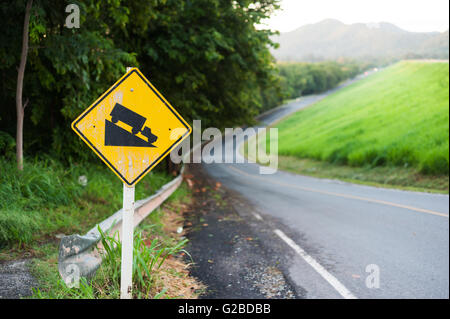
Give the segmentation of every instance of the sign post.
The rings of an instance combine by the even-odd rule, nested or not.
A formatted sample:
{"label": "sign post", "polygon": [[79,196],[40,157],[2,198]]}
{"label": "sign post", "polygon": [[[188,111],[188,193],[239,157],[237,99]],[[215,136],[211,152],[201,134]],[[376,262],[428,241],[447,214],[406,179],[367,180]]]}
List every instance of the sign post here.
{"label": "sign post", "polygon": [[193,131],[188,124],[137,68],[127,68],[127,72],[109,89],[78,117],[72,124],[72,128],[80,137],[106,164],[123,182],[122,238],[121,275],[121,299],[130,299],[132,295],[133,249],[135,184],[141,179],[160,162]]}
{"label": "sign post", "polygon": [[[121,267],[121,275],[120,298],[123,299],[132,299],[132,284],[133,262],[133,252],[134,218],[135,185],[129,187],[123,182],[123,199],[122,222],[122,244]],[[127,66],[127,73],[132,69]],[[130,160],[129,165],[132,169],[132,163]]]}
{"label": "sign post", "polygon": [[134,214],[135,186],[129,187],[124,182],[123,187],[123,204],[122,227],[122,245],[121,268],[121,291],[120,295],[121,299],[131,299],[132,295],[132,283],[133,261],[133,244],[134,222],[133,218]]}

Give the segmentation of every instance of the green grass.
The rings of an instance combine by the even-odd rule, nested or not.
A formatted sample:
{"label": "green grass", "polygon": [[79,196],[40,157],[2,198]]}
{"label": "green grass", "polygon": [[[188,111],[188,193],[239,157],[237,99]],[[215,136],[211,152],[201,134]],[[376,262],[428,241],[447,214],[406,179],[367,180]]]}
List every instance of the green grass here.
{"label": "green grass", "polygon": [[[122,183],[109,169],[102,165],[79,165],[73,164],[67,167],[58,162],[48,159],[26,160],[23,172],[18,172],[14,162],[0,157],[0,166],[2,170],[0,176],[0,260],[11,260],[19,258],[32,258],[30,269],[40,285],[34,289],[33,298],[118,298],[120,294],[120,268],[121,246],[113,234],[103,235],[103,243],[106,248],[106,258],[93,279],[88,281],[82,278],[79,288],[69,288],[60,278],[57,267],[59,239],[55,235],[79,233],[83,234],[96,224],[122,207]],[[133,274],[133,298],[176,298],[182,285],[184,298],[195,298],[199,293],[189,287],[201,287],[193,278],[189,277],[186,265],[174,257],[182,253],[188,254],[183,250],[187,240],[176,232],[168,232],[166,228],[170,224],[175,230],[182,221],[183,208],[189,203],[190,193],[186,186],[182,185],[164,204],[164,209],[158,209],[147,217],[135,231]],[[161,172],[153,171],[143,178],[136,188],[136,200],[148,197],[173,178]],[[87,176],[87,185],[83,186],[78,181],[81,175]],[[166,220],[168,212],[166,207],[170,208],[171,219]]]}
{"label": "green grass", "polygon": [[279,129],[279,155],[301,158],[307,158],[339,165],[346,165],[356,167],[377,167],[381,166],[411,168],[423,174],[448,176],[449,172],[449,64],[445,63],[401,62],[337,92],[312,106],[293,114],[276,125]]}
{"label": "green grass", "polygon": [[278,163],[279,169],[299,174],[321,178],[336,179],[352,183],[369,185],[377,187],[392,188],[414,191],[441,193],[449,193],[449,179],[447,175],[430,175],[419,172],[417,168],[412,167],[386,166],[376,166],[366,165],[357,167],[306,158],[300,158],[293,156],[264,155],[260,156],[258,152],[254,153],[249,151],[263,147],[266,140],[266,132],[258,134],[258,138],[252,137],[247,142],[242,144],[239,150],[241,154],[250,160],[258,163],[262,165],[268,165],[269,160],[273,163]]}
{"label": "green grass", "polygon": [[[141,299],[146,298],[196,298],[202,291],[202,285],[189,276],[186,264],[176,257],[182,254],[190,255],[184,250],[187,240],[180,234],[167,230],[167,226],[176,227],[183,222],[183,210],[190,200],[190,194],[186,186],[182,185],[162,206],[153,212],[136,228],[134,236],[133,269],[133,298]],[[39,282],[39,287],[35,288],[32,298],[45,299],[111,299],[120,297],[121,244],[114,234],[102,234],[102,242],[105,249],[105,259],[93,278],[87,280],[82,277],[78,287],[69,288],[59,276],[57,268],[57,244],[48,244],[44,249],[48,252],[44,258],[34,259],[31,268],[32,273]],[[191,286],[199,289],[192,290]]]}
{"label": "green grass", "polygon": [[[26,160],[23,172],[17,171],[15,162],[0,158],[0,166],[2,170],[0,176],[0,260],[12,259],[23,253],[31,254],[43,244],[59,233],[67,234],[78,233],[84,233],[94,225],[121,208],[122,202],[122,182],[105,166],[88,164],[84,165],[73,164],[68,167],[50,159]],[[172,178],[160,172],[150,172],[136,187],[136,200],[149,196]],[[87,185],[83,186],[78,183],[78,178],[83,175],[87,177]]]}
{"label": "green grass", "polygon": [[[33,298],[44,299],[77,299],[120,298],[121,258],[121,243],[117,236],[110,236],[102,233],[102,242],[105,249],[105,258],[103,263],[93,278],[89,280],[85,278],[81,278],[78,287],[69,287],[59,276],[53,259],[41,261],[35,261],[31,269],[35,275],[39,274],[41,286],[33,289]],[[155,290],[156,282],[160,270],[167,258],[186,251],[182,248],[186,245],[187,239],[181,240],[173,244],[169,245],[163,241],[156,238],[147,243],[146,237],[148,233],[140,229],[135,232],[133,244],[134,244],[133,255],[133,297],[138,299],[147,298],[152,298],[156,299],[164,297],[167,289],[163,287],[159,290]]]}
{"label": "green grass", "polygon": [[415,169],[411,168],[388,166],[381,166],[373,167],[369,166],[359,167],[352,167],[345,165],[332,164],[327,162],[308,159],[300,159],[295,157],[285,156],[279,156],[279,168],[286,171],[320,178],[337,179],[347,182],[358,184],[363,184],[377,187],[392,188],[414,191],[440,193],[448,194],[449,190],[449,179],[445,176],[434,176],[422,174]]}

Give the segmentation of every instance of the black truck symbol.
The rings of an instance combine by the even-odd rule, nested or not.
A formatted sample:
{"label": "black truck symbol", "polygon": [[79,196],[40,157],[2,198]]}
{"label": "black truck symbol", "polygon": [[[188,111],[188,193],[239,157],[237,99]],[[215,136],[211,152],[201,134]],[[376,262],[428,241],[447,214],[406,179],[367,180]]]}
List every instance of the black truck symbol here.
{"label": "black truck symbol", "polygon": [[116,103],[113,109],[110,114],[112,122],[115,124],[120,120],[122,122],[132,127],[132,133],[135,135],[141,132],[141,134],[148,138],[148,143],[152,143],[156,141],[157,137],[152,133],[149,127],[142,128],[147,119],[144,117],[132,111],[118,103]]}
{"label": "black truck symbol", "polygon": [[132,133],[136,135],[136,134],[140,132],[146,120],[146,118],[132,111],[118,103],[116,103],[113,109],[110,114],[112,118],[112,121],[115,125],[119,120],[122,122],[132,127]]}

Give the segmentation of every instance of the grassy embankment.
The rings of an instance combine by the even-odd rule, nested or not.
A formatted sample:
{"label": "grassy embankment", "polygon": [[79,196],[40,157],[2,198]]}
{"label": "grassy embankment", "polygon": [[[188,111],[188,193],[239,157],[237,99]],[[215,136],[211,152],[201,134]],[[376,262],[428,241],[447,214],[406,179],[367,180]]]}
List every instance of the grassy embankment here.
{"label": "grassy embankment", "polygon": [[354,182],[389,187],[442,192],[448,193],[449,181],[449,64],[445,63],[401,62],[337,92],[321,101],[282,120],[273,126],[279,128],[279,168],[292,172],[326,178],[336,178]]}
{"label": "grassy embankment", "polygon": [[[14,162],[0,159],[2,170],[0,177],[0,261],[24,258],[32,258],[31,269],[40,286],[35,292],[34,297],[54,298],[114,298],[119,296],[120,270],[120,248],[112,251],[97,273],[96,277],[88,284],[82,282],[80,288],[69,289],[60,279],[57,268],[57,258],[59,241],[58,234],[83,233],[122,207],[122,184],[113,173],[103,166],[72,165],[68,168],[56,162],[49,160],[31,163],[27,161],[23,172],[19,173],[16,169]],[[189,298],[196,296],[201,286],[188,276],[187,265],[180,259],[175,257],[183,253],[183,248],[186,243],[176,231],[177,227],[183,224],[182,212],[189,199],[187,188],[182,185],[160,209],[152,214],[135,231],[135,257],[142,260],[134,263],[134,297],[146,298],[183,296]],[[136,201],[149,196],[173,178],[161,172],[150,172],[136,187]],[[87,179],[87,185],[83,186],[78,181],[79,177],[84,175]],[[111,243],[112,238],[106,236],[105,240]]]}

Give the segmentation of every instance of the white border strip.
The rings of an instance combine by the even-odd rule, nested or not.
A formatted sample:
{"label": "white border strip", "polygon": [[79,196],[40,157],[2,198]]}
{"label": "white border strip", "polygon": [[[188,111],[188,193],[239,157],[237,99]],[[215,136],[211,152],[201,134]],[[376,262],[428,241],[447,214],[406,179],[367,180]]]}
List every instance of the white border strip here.
{"label": "white border strip", "polygon": [[291,239],[287,236],[279,229],[275,229],[274,232],[284,241],[299,255],[315,270],[345,299],[357,299],[357,297],[352,294],[341,282],[331,274],[321,265],[312,257],[309,255],[299,246]]}

